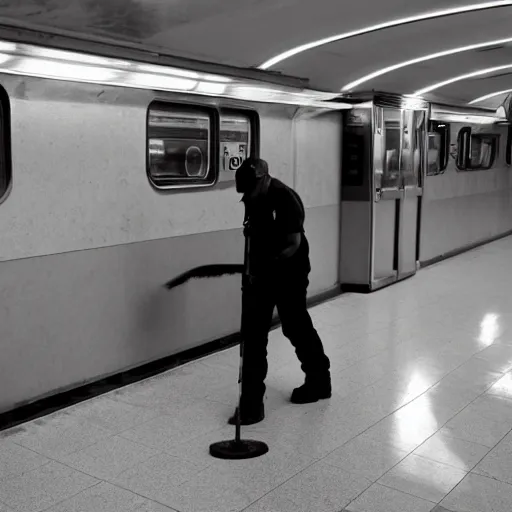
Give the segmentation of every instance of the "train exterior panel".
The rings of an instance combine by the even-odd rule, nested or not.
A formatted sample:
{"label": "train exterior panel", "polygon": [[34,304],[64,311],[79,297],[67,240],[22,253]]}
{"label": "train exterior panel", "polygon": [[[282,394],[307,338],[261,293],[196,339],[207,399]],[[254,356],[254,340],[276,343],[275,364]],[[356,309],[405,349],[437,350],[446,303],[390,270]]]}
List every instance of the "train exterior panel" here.
{"label": "train exterior panel", "polygon": [[[420,256],[421,263],[426,263],[480,243],[508,233],[512,230],[512,169],[510,165],[510,149],[508,139],[508,126],[497,124],[483,124],[464,122],[439,122],[445,142],[443,161],[441,168],[436,164],[431,172],[427,172],[425,180],[425,192],[422,206]],[[463,165],[460,160],[464,151],[468,151],[468,163]],[[462,138],[466,132],[467,142]],[[461,146],[466,143],[467,149]]]}

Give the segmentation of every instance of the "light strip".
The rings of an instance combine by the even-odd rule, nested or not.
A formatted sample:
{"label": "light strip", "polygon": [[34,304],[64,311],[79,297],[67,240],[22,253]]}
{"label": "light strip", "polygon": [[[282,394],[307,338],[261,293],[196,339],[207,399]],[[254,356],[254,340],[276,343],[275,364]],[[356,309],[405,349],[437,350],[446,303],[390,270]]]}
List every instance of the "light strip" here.
{"label": "light strip", "polygon": [[415,22],[469,12],[495,8],[504,7],[512,5],[512,0],[497,0],[464,6],[423,13],[416,15],[397,19],[378,24],[365,27],[361,29],[332,36],[307,43],[288,50],[268,60],[259,66],[259,69],[265,70],[291,57],[317,47],[353,37],[384,29]]}
{"label": "light strip", "polygon": [[496,117],[490,116],[466,115],[455,113],[445,112],[447,113],[441,113],[435,116],[432,116],[432,119],[447,122],[460,123],[464,122],[474,124],[481,124],[485,125],[494,124],[505,119],[497,116]]}
{"label": "light strip", "polygon": [[338,98],[339,93],[326,92],[285,86],[279,87],[262,81],[247,79],[237,79],[225,76],[180,69],[166,66],[140,63],[133,61],[93,56],[71,51],[62,51],[31,45],[0,41],[0,73],[58,80],[170,92],[230,98],[239,100],[307,106],[336,110],[352,108],[349,104],[330,101]]}
{"label": "light strip", "polygon": [[491,98],[504,94],[511,93],[512,89],[506,89],[508,90],[504,90],[491,93],[480,97],[475,99],[468,103],[468,105],[471,105]]}
{"label": "light strip", "polygon": [[504,44],[512,42],[512,38],[507,38],[488,42],[469,45],[426,55],[413,59],[401,62],[397,64],[383,68],[362,77],[344,86],[340,91],[348,91],[366,82],[383,75],[408,66],[443,57],[482,48]]}
{"label": "light strip", "polygon": [[438,82],[415,92],[414,95],[422,96],[424,94],[456,82],[475,77],[503,70],[512,68],[512,64],[508,64],[510,65],[505,65],[488,68],[457,76],[444,81]]}

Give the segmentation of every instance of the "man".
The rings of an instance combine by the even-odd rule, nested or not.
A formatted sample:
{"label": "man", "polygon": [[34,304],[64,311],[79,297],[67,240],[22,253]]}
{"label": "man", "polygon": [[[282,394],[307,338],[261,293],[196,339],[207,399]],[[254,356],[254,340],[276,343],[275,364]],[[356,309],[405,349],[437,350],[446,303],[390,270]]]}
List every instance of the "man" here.
{"label": "man", "polygon": [[[301,404],[314,402],[331,397],[330,362],[324,351],[320,337],[314,327],[306,306],[308,276],[310,272],[309,247],[304,231],[305,210],[301,200],[297,193],[280,181],[269,175],[267,161],[251,158],[245,161],[236,173],[236,190],[243,195],[242,200],[245,205],[247,227],[244,233],[250,239],[249,260],[249,282],[244,284],[242,302],[242,335],[244,339],[244,362],[242,370],[242,395],[240,405],[241,424],[248,425],[264,420],[264,396],[266,388],[264,382],[268,371],[267,356],[268,333],[270,329],[274,307],[277,306],[283,332],[293,345],[305,376],[305,383],[293,391],[290,401]],[[229,424],[235,424],[236,415],[229,419]]]}

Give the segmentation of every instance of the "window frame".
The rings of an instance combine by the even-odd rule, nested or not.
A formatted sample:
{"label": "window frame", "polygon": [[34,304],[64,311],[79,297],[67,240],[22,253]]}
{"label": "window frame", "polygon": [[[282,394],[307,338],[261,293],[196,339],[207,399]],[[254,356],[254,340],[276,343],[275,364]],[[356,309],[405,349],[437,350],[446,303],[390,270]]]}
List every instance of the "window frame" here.
{"label": "window frame", "polygon": [[439,147],[439,159],[437,172],[433,173],[429,173],[427,168],[427,176],[434,176],[442,174],[446,171],[449,161],[450,154],[451,132],[451,127],[450,123],[435,120],[431,120],[429,129],[428,136],[435,135],[439,135],[440,142]]}
{"label": "window frame", "polygon": [[219,126],[218,153],[217,165],[219,166],[218,173],[218,183],[225,183],[234,182],[234,171],[231,177],[228,172],[220,170],[221,146],[222,117],[230,115],[242,115],[248,118],[250,128],[248,153],[247,157],[251,157],[259,158],[260,154],[260,120],[258,112],[253,109],[228,106],[219,107]]}
{"label": "window frame", "polygon": [[[260,119],[258,111],[252,108],[233,106],[229,105],[219,106],[198,102],[168,100],[159,98],[155,98],[147,107],[146,116],[146,171],[147,177],[152,187],[159,192],[170,192],[178,190],[182,191],[208,188],[212,188],[219,184],[229,184],[234,183],[234,172],[232,177],[221,176],[220,165],[220,145],[221,121],[222,115],[237,114],[245,116],[249,119],[250,132],[249,155],[259,158],[260,152]],[[208,181],[201,179],[194,180],[188,179],[169,179],[167,184],[156,183],[151,173],[150,166],[151,161],[150,154],[149,117],[152,109],[159,108],[170,111],[174,107],[178,109],[188,109],[208,112],[210,116],[210,147],[209,170],[212,175]]]}
{"label": "window frame", "polygon": [[3,191],[0,190],[0,205],[9,198],[13,185],[12,159],[11,136],[11,109],[9,96],[6,90],[0,85],[0,142],[3,143],[3,149],[4,167],[3,171],[0,164],[0,172],[5,172],[6,185]]}
{"label": "window frame", "polygon": [[[218,182],[218,161],[219,143],[218,145],[220,124],[218,109],[207,104],[175,101],[169,101],[156,99],[148,105],[146,112],[146,128],[145,132],[146,142],[146,173],[149,181],[153,188],[159,191],[166,191],[179,189],[202,188],[212,187]],[[149,120],[151,111],[159,108],[162,110],[171,112],[174,107],[178,112],[181,110],[196,110],[202,113],[206,112],[209,116],[210,121],[209,128],[209,149],[208,170],[206,178],[187,179],[179,178],[169,178],[166,183],[156,182],[151,173],[150,140],[150,129]]]}
{"label": "window frame", "polygon": [[[498,134],[485,132],[473,134],[471,127],[465,126],[459,130],[457,138],[457,151],[456,166],[457,170],[463,172],[486,171],[493,168],[499,153],[499,145],[500,135]],[[490,138],[492,141],[490,166],[472,166],[470,153],[473,136],[481,139]]]}

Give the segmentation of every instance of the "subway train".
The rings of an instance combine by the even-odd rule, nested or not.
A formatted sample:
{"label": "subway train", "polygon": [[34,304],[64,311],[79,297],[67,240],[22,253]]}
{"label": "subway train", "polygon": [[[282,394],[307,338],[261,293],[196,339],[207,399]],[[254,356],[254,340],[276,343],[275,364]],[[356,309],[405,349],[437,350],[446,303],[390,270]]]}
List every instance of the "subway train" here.
{"label": "subway train", "polygon": [[7,415],[29,404],[211,344],[237,333],[240,319],[240,276],[191,281],[169,292],[162,285],[176,275],[204,264],[241,263],[243,256],[243,208],[234,186],[234,172],[249,154],[267,159],[272,175],[296,189],[306,206],[306,230],[311,249],[310,301],[320,301],[345,291],[372,292],[411,276],[425,265],[512,232],[511,132],[506,117],[490,110],[429,103],[421,99],[377,92],[304,100],[305,92],[298,90],[269,99],[263,94],[224,94],[221,78],[212,76],[208,92],[174,92],[132,80],[105,81],[90,73],[83,76],[50,77],[44,67],[21,66],[21,57],[0,69],[2,151],[0,157],[0,347],[0,414]]}

